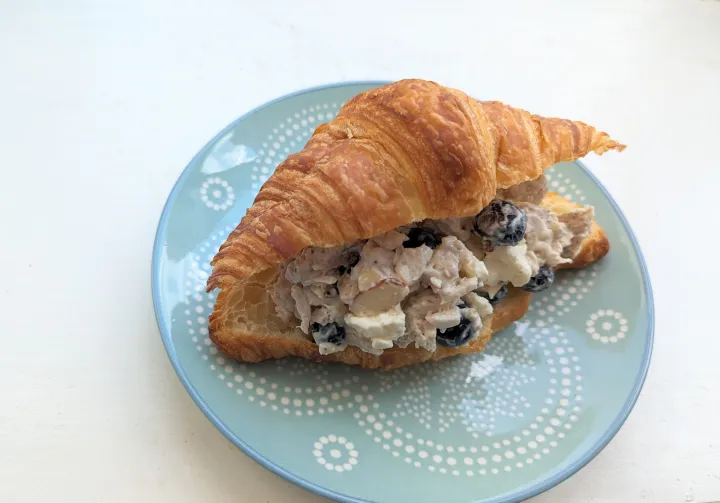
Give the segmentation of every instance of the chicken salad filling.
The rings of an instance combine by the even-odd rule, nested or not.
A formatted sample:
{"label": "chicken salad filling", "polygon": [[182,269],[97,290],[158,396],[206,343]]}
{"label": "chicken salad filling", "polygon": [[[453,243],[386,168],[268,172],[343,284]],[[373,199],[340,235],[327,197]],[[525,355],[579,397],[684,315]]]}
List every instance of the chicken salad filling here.
{"label": "chicken salad filling", "polygon": [[553,267],[572,261],[590,231],[593,217],[592,207],[582,208],[558,216],[539,205],[547,191],[544,176],[498,192],[496,198],[476,216],[442,220],[417,222],[350,245],[330,248],[311,247],[304,250],[281,268],[279,277],[270,292],[279,317],[289,323],[297,323],[300,329],[317,343],[321,354],[339,352],[351,345],[376,356],[394,346],[404,348],[411,345],[434,352],[438,345],[452,348],[463,346],[475,339],[510,285],[530,291],[541,291],[550,286],[554,278]]}

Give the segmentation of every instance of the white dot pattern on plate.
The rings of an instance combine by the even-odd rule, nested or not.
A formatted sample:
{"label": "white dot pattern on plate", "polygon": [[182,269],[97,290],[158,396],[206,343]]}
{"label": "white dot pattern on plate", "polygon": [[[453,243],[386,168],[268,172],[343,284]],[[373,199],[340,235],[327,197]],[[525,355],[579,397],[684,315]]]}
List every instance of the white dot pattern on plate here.
{"label": "white dot pattern on plate", "polygon": [[[223,161],[232,164],[246,160],[252,160],[251,169],[251,187],[255,192],[267,180],[270,174],[287,155],[301,148],[309,138],[316,127],[325,122],[332,121],[339,109],[339,103],[324,103],[314,105],[300,110],[272,128],[272,132],[267,136],[261,147],[250,155],[244,145],[236,148],[240,152],[224,152]],[[200,199],[207,208],[216,211],[224,211],[232,207],[236,200],[234,189],[227,180],[216,176],[211,176],[203,181],[200,187]],[[217,165],[217,160],[213,158],[213,162]]]}
{"label": "white dot pattern on plate", "polygon": [[[192,256],[193,260],[187,274],[183,317],[193,344],[209,369],[239,399],[281,415],[298,418],[338,414],[352,418],[358,430],[368,436],[378,451],[410,466],[443,476],[493,476],[525,468],[548,455],[570,435],[583,410],[582,364],[569,337],[557,320],[579,307],[594,282],[596,265],[569,275],[559,274],[551,290],[534,296],[530,309],[532,314],[492,339],[483,353],[457,358],[450,364],[445,361],[372,374],[347,366],[331,374],[325,366],[302,360],[286,359],[273,361],[268,368],[227,361],[208,338],[207,320],[215,299],[215,293],[205,294],[204,288],[210,269],[209,262],[233,226],[214,233]],[[303,108],[275,127],[262,146],[253,168],[253,189],[257,189],[287,152],[301,147],[318,124],[335,116],[337,103]],[[319,465],[333,472],[349,472],[359,461],[356,447],[342,436],[326,433],[314,443],[312,452]],[[591,314],[584,329],[597,340],[594,334],[607,333],[608,341],[627,332],[627,320],[617,312],[607,308]],[[219,210],[233,197],[231,187],[215,176],[205,180],[203,197],[218,199]],[[584,201],[582,193],[568,178],[548,171],[551,189],[577,201]],[[544,388],[544,397],[528,392],[531,386]],[[391,389],[396,400],[385,399]],[[459,431],[464,441],[457,442]]]}
{"label": "white dot pattern on plate", "polygon": [[251,186],[252,190],[259,190],[260,186],[267,180],[271,173],[290,153],[300,149],[308,140],[317,126],[333,119],[339,110],[339,103],[325,103],[311,106],[302,109],[291,115],[272,129],[272,132],[268,135],[259,152],[260,156],[252,167]]}
{"label": "white dot pattern on plate", "polygon": [[353,443],[349,441],[344,437],[331,434],[326,436],[321,436],[313,445],[313,453],[318,463],[328,470],[338,472],[350,471],[358,464],[359,454]]}
{"label": "white dot pattern on plate", "polygon": [[232,206],[235,199],[233,189],[226,180],[216,177],[208,177],[202,184],[200,188],[200,193],[201,199],[206,206],[216,211],[220,211],[225,210]]}
{"label": "white dot pattern on plate", "polygon": [[624,339],[627,335],[629,331],[628,321],[622,314],[611,309],[602,309],[590,315],[586,323],[586,332],[591,336],[593,340],[599,341],[604,344],[611,343],[616,343]]}
{"label": "white dot pattern on plate", "polygon": [[577,203],[582,204],[586,203],[586,198],[581,189],[568,177],[553,170],[547,170],[546,175],[549,189],[558,193],[565,198]]}

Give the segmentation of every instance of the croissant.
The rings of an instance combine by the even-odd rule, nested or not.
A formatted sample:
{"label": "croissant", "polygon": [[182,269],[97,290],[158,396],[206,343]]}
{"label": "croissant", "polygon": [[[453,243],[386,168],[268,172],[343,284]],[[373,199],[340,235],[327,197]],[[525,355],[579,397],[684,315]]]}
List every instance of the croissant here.
{"label": "croissant", "polygon": [[[625,146],[583,122],[541,117],[496,101],[478,101],[460,91],[426,80],[406,79],[359,94],[346,103],[332,122],[318,126],[304,148],[281,163],[265,184],[235,230],[227,238],[212,261],[213,270],[207,281],[207,290],[220,289],[210,321],[210,337],[221,350],[233,358],[250,362],[293,355],[320,361],[338,361],[370,368],[389,368],[481,350],[493,334],[525,314],[531,294],[516,287],[498,304],[479,335],[468,344],[458,348],[438,347],[434,352],[416,347],[391,347],[375,355],[350,346],[339,352],[321,355],[316,344],[295,324],[279,318],[270,291],[283,265],[309,247],[330,248],[369,239],[412,223],[475,216],[502,191],[536,179],[557,162],[575,160],[591,152],[602,154],[610,150],[622,151]],[[610,246],[602,229],[593,221],[591,232],[585,237],[573,259],[557,267],[583,267],[605,256]],[[547,194],[541,204],[558,216],[577,208],[556,194]]]}

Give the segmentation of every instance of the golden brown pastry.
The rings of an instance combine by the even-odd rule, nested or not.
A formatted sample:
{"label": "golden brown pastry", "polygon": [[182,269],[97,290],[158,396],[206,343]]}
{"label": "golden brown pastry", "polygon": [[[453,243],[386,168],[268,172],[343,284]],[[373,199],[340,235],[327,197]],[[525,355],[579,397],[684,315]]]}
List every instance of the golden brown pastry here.
{"label": "golden brown pastry", "polygon": [[[470,344],[456,348],[438,347],[434,352],[418,347],[388,347],[379,356],[350,346],[339,352],[321,355],[315,342],[295,326],[277,315],[269,290],[278,277],[279,268],[308,247],[327,248],[365,240],[416,222],[475,216],[502,191],[540,178],[544,170],[558,162],[574,160],[588,154],[625,149],[606,134],[584,123],[536,116],[498,102],[480,102],[463,93],[429,81],[409,79],[361,93],[346,103],[332,122],[319,126],[303,150],[283,161],[262,188],[237,228],[229,236],[212,262],[214,268],[207,284],[208,290],[221,289],[210,322],[211,339],[229,356],[248,362],[293,355],[316,360],[337,361],[368,367],[390,368],[482,349],[493,332],[524,315],[530,295],[519,290],[512,292],[485,321],[482,331]],[[576,236],[575,256],[552,267],[583,267],[605,255],[610,247],[602,230],[594,222],[591,232]],[[557,195],[547,195],[541,205],[558,216],[575,208]]]}

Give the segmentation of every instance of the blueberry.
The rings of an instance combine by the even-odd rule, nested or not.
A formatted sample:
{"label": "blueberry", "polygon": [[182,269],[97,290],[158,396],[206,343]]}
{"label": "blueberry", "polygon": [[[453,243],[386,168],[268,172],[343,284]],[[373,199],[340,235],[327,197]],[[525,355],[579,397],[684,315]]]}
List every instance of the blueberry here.
{"label": "blueberry", "polygon": [[507,295],[508,291],[507,283],[504,283],[501,288],[497,291],[493,297],[491,298],[487,292],[481,290],[477,290],[476,293],[482,297],[486,298],[490,303],[493,307],[497,304]]}
{"label": "blueberry", "polygon": [[440,245],[442,237],[437,235],[433,230],[421,227],[415,227],[410,230],[408,234],[408,239],[402,244],[406,248],[416,248],[425,245],[433,249]]}
{"label": "blueberry", "polygon": [[437,344],[450,348],[455,348],[466,345],[471,340],[475,333],[475,330],[470,320],[466,317],[462,317],[460,323],[453,327],[447,329],[443,332],[437,331],[436,340]]}
{"label": "blueberry", "polygon": [[311,329],[313,337],[316,343],[330,343],[340,345],[345,342],[346,334],[345,328],[334,322],[332,322],[326,325],[321,325],[318,323],[313,323]]}
{"label": "blueberry", "polygon": [[474,232],[478,235],[490,241],[492,245],[503,246],[515,245],[525,237],[526,228],[526,216],[522,210],[509,201],[501,200],[493,200],[490,204],[481,211],[474,219],[473,224]]}
{"label": "blueberry", "polygon": [[523,286],[523,289],[530,292],[539,292],[548,288],[554,282],[554,271],[550,266],[544,265],[538,269],[537,274],[531,278],[529,282]]}

